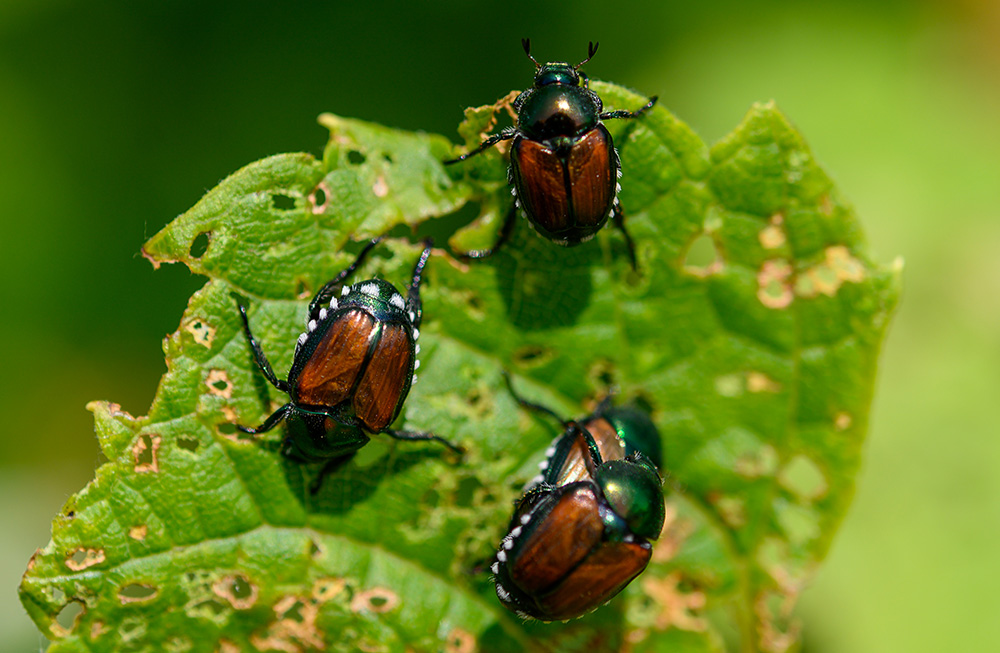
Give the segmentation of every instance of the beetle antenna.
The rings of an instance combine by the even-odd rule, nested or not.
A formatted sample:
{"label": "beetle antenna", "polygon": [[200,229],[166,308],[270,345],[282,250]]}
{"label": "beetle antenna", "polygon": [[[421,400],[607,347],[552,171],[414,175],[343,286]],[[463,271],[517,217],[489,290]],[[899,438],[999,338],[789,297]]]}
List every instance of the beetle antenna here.
{"label": "beetle antenna", "polygon": [[585,64],[589,62],[597,52],[599,46],[599,42],[589,42],[588,47],[588,57],[577,65],[573,70],[577,70]]}
{"label": "beetle antenna", "polygon": [[522,38],[522,46],[526,54],[536,67],[536,71],[541,68],[541,64],[531,55],[530,50],[530,38]]}

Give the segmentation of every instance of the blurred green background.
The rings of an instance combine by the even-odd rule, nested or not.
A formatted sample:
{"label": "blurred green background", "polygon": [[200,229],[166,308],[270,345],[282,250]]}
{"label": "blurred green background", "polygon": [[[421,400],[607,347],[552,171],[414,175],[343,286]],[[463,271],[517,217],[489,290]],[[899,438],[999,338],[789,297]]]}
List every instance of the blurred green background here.
{"label": "blurred green background", "polygon": [[520,49],[519,38],[530,35],[539,60],[581,60],[591,39],[603,44],[587,73],[653,94],[711,144],[729,132],[753,101],[773,99],[800,129],[862,217],[876,261],[906,260],[904,298],[883,354],[867,454],[855,504],[800,608],[806,652],[998,650],[1000,644],[1000,415],[1000,177],[1000,3],[987,0],[920,2],[667,2],[479,3],[340,3],[0,0],[0,307],[0,413],[4,420],[0,459],[0,650],[31,651],[45,645],[17,601],[16,586],[32,551],[48,542],[50,521],[66,499],[88,481],[100,459],[87,401],[112,399],[134,414],[145,413],[164,367],[159,341],[177,326],[188,295],[203,282],[178,265],[156,271],[137,253],[144,241],[226,175],[249,162],[280,151],[320,152],[326,135],[314,120],[323,111],[452,136],[466,104],[484,104],[530,82],[532,68]]}

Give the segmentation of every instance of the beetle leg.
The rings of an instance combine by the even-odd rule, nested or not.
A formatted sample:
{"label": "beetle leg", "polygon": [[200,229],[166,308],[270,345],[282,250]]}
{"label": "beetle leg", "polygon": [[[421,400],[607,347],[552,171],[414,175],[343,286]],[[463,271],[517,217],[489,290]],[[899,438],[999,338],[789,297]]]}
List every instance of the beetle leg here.
{"label": "beetle leg", "polygon": [[236,425],[236,428],[242,432],[253,435],[261,434],[270,431],[288,416],[294,409],[294,405],[290,402],[281,407],[268,417],[263,424],[255,428]]}
{"label": "beetle leg", "polygon": [[444,161],[445,166],[459,162],[476,155],[504,140],[508,140],[514,137],[518,133],[515,128],[509,127],[503,129],[500,133],[492,136],[483,141],[476,149],[466,153],[454,159]]}
{"label": "beetle leg", "polygon": [[321,488],[325,478],[350,461],[356,455],[356,451],[328,460],[323,466],[312,483],[309,488],[310,494],[314,496],[318,493]]}
{"label": "beetle leg", "polygon": [[429,238],[423,241],[424,248],[414,268],[411,283],[408,291],[407,304],[408,309],[413,313],[412,323],[414,328],[419,328],[422,318],[422,304],[419,293],[422,277],[423,270],[431,253],[433,245],[433,240]]}
{"label": "beetle leg", "polygon": [[454,257],[464,260],[478,260],[488,258],[494,255],[509,239],[513,231],[516,220],[517,207],[516,203],[505,218],[497,237],[492,247],[486,249],[474,250],[463,252],[453,252]]}
{"label": "beetle leg", "polygon": [[371,250],[381,241],[381,236],[371,240],[361,251],[355,260],[346,268],[336,275],[336,277],[323,286],[309,305],[309,313],[310,319],[317,319],[319,309],[324,307],[335,294],[335,287],[338,286],[361,265]]}
{"label": "beetle leg", "polygon": [[287,382],[279,380],[276,376],[259,343],[252,333],[249,324],[246,308],[237,301],[238,306],[246,336],[257,364],[269,382],[278,390],[284,392],[288,392]]}
{"label": "beetle leg", "polygon": [[624,215],[620,207],[616,205],[613,210],[612,219],[616,228],[618,228],[624,236],[631,266],[634,271],[638,272],[637,261],[635,251],[635,246],[633,241],[625,226]]}
{"label": "beetle leg", "polygon": [[502,374],[511,394],[522,407],[549,415],[559,421],[566,430],[564,436],[574,434],[583,438],[585,449],[590,452],[589,461],[586,457],[584,461],[589,473],[593,476],[597,467],[601,465],[603,461],[598,446],[591,433],[575,420],[566,421],[561,418],[552,410],[544,406],[527,401],[518,395],[512,387],[509,373],[504,370]]}
{"label": "beetle leg", "polygon": [[611,406],[614,395],[617,394],[617,388],[612,387],[607,394],[601,401],[592,414],[596,417],[603,417]]}
{"label": "beetle leg", "polygon": [[433,440],[439,442],[453,451],[460,454],[464,453],[464,449],[456,445],[441,437],[431,433],[423,432],[402,431],[390,430],[381,431],[393,438],[401,440]]}
{"label": "beetle leg", "polygon": [[564,427],[568,427],[570,423],[562,418],[550,408],[542,405],[527,401],[516,392],[512,385],[510,375],[506,370],[502,370],[502,375],[509,392],[519,405],[526,409],[541,413],[550,416],[560,423]]}
{"label": "beetle leg", "polygon": [[658,96],[652,96],[646,105],[635,111],[619,110],[601,113],[599,117],[602,120],[621,118],[634,118],[638,117],[653,107],[658,100]]}
{"label": "beetle leg", "polygon": [[567,423],[567,435],[574,433],[579,437],[583,437],[583,445],[585,450],[589,452],[590,456],[583,459],[588,472],[593,477],[596,473],[596,469],[604,462],[597,444],[592,435],[589,431],[576,421]]}

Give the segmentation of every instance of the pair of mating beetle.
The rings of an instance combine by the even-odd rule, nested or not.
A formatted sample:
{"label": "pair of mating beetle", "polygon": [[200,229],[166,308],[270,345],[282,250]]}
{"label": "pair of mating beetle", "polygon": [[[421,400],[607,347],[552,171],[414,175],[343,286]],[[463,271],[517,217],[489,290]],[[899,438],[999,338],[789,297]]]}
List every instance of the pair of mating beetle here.
{"label": "pair of mating beetle", "polygon": [[[499,600],[519,616],[550,621],[578,617],[612,598],[646,567],[664,519],[664,501],[657,469],[661,464],[659,434],[646,414],[630,409],[611,407],[607,398],[594,414],[580,421],[565,421],[548,408],[523,400],[510,390],[521,406],[556,418],[565,429],[548,451],[540,475],[530,482],[519,502],[491,567]],[[378,278],[343,286],[380,239],[374,239],[361,251],[356,260],[322,288],[309,305],[305,332],[299,336],[287,380],[278,379],[250,328],[246,307],[238,305],[245,333],[258,366],[270,383],[291,399],[257,427],[238,427],[247,434],[265,433],[287,419],[305,428],[290,428],[282,446],[284,455],[301,462],[326,462],[314,490],[332,467],[340,464],[368,442],[370,434],[383,433],[400,440],[435,440],[456,451],[462,449],[433,434],[391,429],[417,376],[421,318],[420,283],[433,244],[426,240],[405,298],[389,283]],[[589,241],[610,217],[624,234],[634,268],[635,257],[618,202],[620,162],[603,119],[636,117],[654,105],[656,98],[637,111],[602,112],[602,101],[579,68],[595,54],[598,46],[590,43],[587,59],[575,66],[564,63],[539,64],[530,53],[530,42],[524,39],[523,48],[536,66],[535,85],[514,99],[519,123],[484,141],[477,149],[447,163],[460,162],[504,140],[513,139],[509,177],[516,202],[537,232],[563,246]],[[473,259],[492,254],[509,237],[515,212],[511,211],[492,249],[466,253]]]}

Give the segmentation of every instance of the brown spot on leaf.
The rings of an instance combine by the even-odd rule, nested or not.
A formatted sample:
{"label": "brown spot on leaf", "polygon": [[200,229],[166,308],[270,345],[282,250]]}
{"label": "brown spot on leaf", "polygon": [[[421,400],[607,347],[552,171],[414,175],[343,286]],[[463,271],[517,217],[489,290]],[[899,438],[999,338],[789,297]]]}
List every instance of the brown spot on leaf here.
{"label": "brown spot on leaf", "polygon": [[745,501],[740,497],[724,495],[720,492],[708,492],[707,497],[709,501],[715,508],[726,524],[732,528],[739,528],[746,525],[746,516]]}
{"label": "brown spot on leaf", "polygon": [[104,549],[99,549],[85,548],[81,547],[73,551],[67,558],[65,563],[68,568],[74,571],[81,571],[102,562],[106,559]]}
{"label": "brown spot on leaf", "polygon": [[758,594],[754,604],[754,609],[758,618],[759,640],[760,649],[769,653],[783,653],[793,648],[798,641],[801,631],[801,622],[792,615],[799,593],[793,592],[767,590]]}
{"label": "brown spot on leaf", "polygon": [[148,530],[147,525],[141,525],[129,528],[129,536],[134,539],[140,541],[144,540],[147,534]]}
{"label": "brown spot on leaf", "polygon": [[195,319],[189,321],[184,325],[184,329],[190,333],[194,337],[195,342],[207,348],[210,348],[214,339],[216,331],[215,328],[209,325],[203,319]]}
{"label": "brown spot on leaf", "polygon": [[775,249],[784,245],[787,240],[785,233],[782,227],[784,219],[782,213],[776,213],[771,218],[767,226],[759,233],[758,238],[763,248],[768,249]]}
{"label": "brown spot on leaf", "polygon": [[388,588],[376,587],[365,591],[357,593],[351,601],[350,608],[353,612],[358,612],[367,611],[377,613],[387,613],[399,605],[399,599],[398,595]]}
{"label": "brown spot on leaf", "polygon": [[306,650],[325,650],[325,645],[322,634],[318,629],[316,623],[319,613],[318,605],[312,601],[304,600],[294,595],[286,595],[274,605],[276,620],[267,627],[263,634],[253,634],[250,639],[251,643],[260,650],[275,650],[296,653]]}
{"label": "brown spot on leaf", "polygon": [[123,410],[119,404],[115,403],[107,403],[106,408],[110,416],[115,417],[121,417],[130,420],[136,419],[128,412]]}
{"label": "brown spot on leaf", "polygon": [[770,392],[775,393],[780,392],[781,388],[780,384],[761,372],[752,371],[747,373],[747,390],[752,393]]}
{"label": "brown spot on leaf", "polygon": [[790,280],[793,272],[792,268],[788,262],[782,259],[772,259],[764,262],[757,275],[758,287],[757,297],[764,306],[775,309],[782,309],[787,307],[792,303],[793,295]]}
{"label": "brown spot on leaf", "polygon": [[388,194],[389,188],[384,176],[379,175],[373,184],[372,191],[375,196],[379,198],[384,198]]}
{"label": "brown spot on leaf", "polygon": [[240,649],[238,645],[231,641],[226,639],[220,639],[218,648],[216,650],[217,653],[240,653]]}
{"label": "brown spot on leaf", "polygon": [[228,399],[232,398],[232,391],[233,387],[226,371],[219,369],[211,369],[207,376],[205,382],[212,394]]}
{"label": "brown spot on leaf", "polygon": [[346,579],[340,578],[323,578],[316,581],[313,586],[311,594],[312,598],[320,603],[324,603],[334,598],[342,593],[347,585]]}
{"label": "brown spot on leaf", "polygon": [[824,194],[819,200],[819,210],[821,214],[828,217],[833,214],[834,206],[831,198],[828,194]]}
{"label": "brown spot on leaf", "polygon": [[474,653],[477,649],[477,642],[475,636],[467,631],[456,627],[451,630],[446,637],[444,649],[445,653]]}
{"label": "brown spot on leaf", "polygon": [[811,298],[823,294],[829,296],[834,296],[844,282],[860,282],[865,279],[866,274],[863,264],[857,259],[853,257],[845,246],[840,245],[830,247],[825,250],[825,260],[809,268],[797,278],[795,290],[797,295],[802,297]]}
{"label": "brown spot on leaf", "polygon": [[756,478],[773,474],[778,462],[778,453],[771,444],[764,444],[755,449],[747,451],[738,457],[734,465],[734,469],[737,473],[746,478]]}
{"label": "brown spot on leaf", "polygon": [[258,587],[240,574],[221,577],[213,584],[212,589],[215,594],[228,602],[234,609],[241,610],[248,609],[254,605],[258,597]]}
{"label": "brown spot on leaf", "polygon": [[706,619],[695,615],[695,612],[705,608],[706,598],[704,592],[698,591],[684,592],[680,587],[683,575],[677,570],[660,579],[647,576],[642,579],[641,584],[642,590],[660,607],[653,626],[661,632],[671,628],[697,632],[706,631],[708,624]]}
{"label": "brown spot on leaf", "polygon": [[90,640],[96,640],[103,634],[109,630],[102,621],[97,620],[92,623],[90,631]]}
{"label": "brown spot on leaf", "polygon": [[154,434],[140,434],[137,438],[132,450],[135,463],[134,471],[137,473],[158,472],[158,451],[161,441],[161,436]]}
{"label": "brown spot on leaf", "polygon": [[852,419],[851,415],[845,412],[839,412],[835,417],[834,424],[837,430],[842,431],[848,429],[852,423]]}

